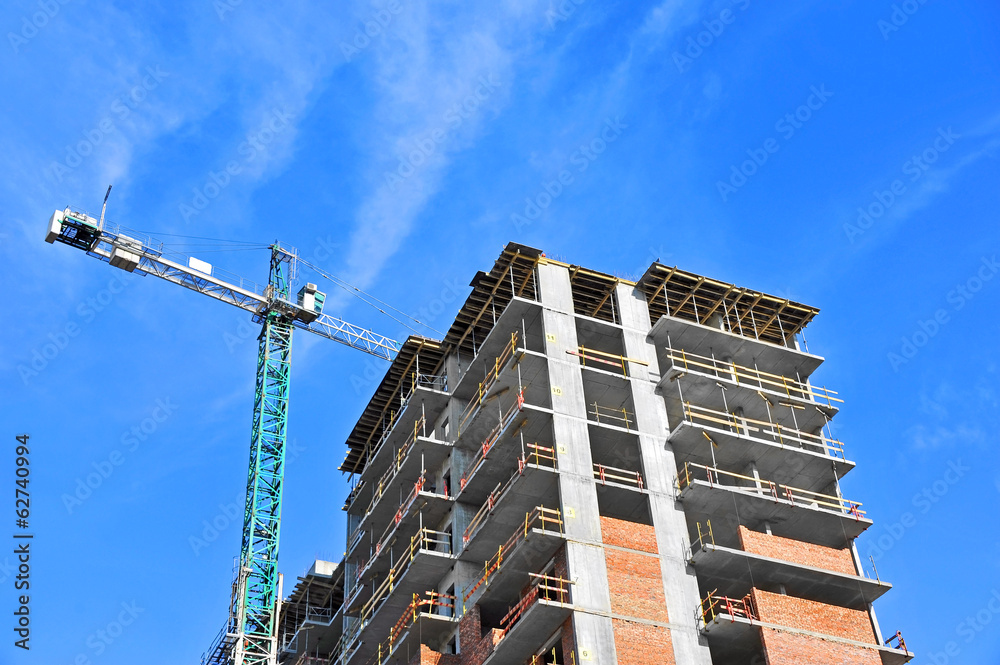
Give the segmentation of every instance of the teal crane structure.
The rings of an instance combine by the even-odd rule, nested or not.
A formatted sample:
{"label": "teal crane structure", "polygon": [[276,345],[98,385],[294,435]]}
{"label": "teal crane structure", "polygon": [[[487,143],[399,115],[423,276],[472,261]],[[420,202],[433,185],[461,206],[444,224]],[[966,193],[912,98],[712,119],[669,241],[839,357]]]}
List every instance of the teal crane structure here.
{"label": "teal crane structure", "polygon": [[103,221],[108,199],[106,195],[100,219],[70,208],[55,211],[48,223],[45,241],[67,244],[122,270],[157,277],[246,310],[261,325],[241,549],[234,576],[228,621],[202,659],[204,665],[276,665],[278,648],[277,637],[281,595],[280,575],[277,568],[288,411],[292,334],[296,327],[390,361],[399,351],[400,343],[322,312],[325,296],[314,284],[305,284],[292,299],[292,291],[299,259],[295,250],[277,243],[270,246],[271,254],[268,283],[264,286],[226,274],[200,259],[164,250],[164,244],[142,234]]}

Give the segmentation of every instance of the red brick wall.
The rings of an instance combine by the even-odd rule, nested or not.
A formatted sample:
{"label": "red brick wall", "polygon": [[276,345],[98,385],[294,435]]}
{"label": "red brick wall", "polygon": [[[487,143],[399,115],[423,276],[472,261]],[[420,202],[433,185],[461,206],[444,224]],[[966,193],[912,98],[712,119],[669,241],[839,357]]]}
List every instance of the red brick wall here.
{"label": "red brick wall", "polygon": [[744,551],[751,553],[851,575],[857,574],[850,549],[835,549],[791,539],[769,535],[751,530],[741,525],[739,531],[740,540]]}
{"label": "red brick wall", "polygon": [[[666,606],[654,528],[647,525],[601,516],[602,541],[609,546],[604,550],[608,577],[612,612],[622,616],[666,623],[669,619]],[[669,629],[621,619],[612,619],[618,665],[674,664],[674,658]]]}
{"label": "red brick wall", "polygon": [[482,632],[480,609],[476,604],[468,610],[459,623],[459,636],[462,665],[481,665],[492,652],[496,644],[499,640],[501,631],[497,629],[492,629],[483,637]]}
{"label": "red brick wall", "polygon": [[[577,662],[575,654],[575,635],[572,623],[572,619],[568,618],[561,627],[561,643],[563,654],[563,660],[567,663],[571,664]],[[569,655],[573,652],[573,656]]]}
{"label": "red brick wall", "polygon": [[620,615],[662,622],[669,622],[665,600],[659,558],[648,554],[605,548],[605,554],[612,612]]}
{"label": "red brick wall", "polygon": [[612,619],[616,652],[618,665],[674,665],[675,661],[669,629],[661,627],[618,619]]}
{"label": "red brick wall", "polygon": [[881,665],[881,658],[875,649],[866,649],[804,635],[800,635],[767,629],[760,629],[767,665]]}
{"label": "red brick wall", "polygon": [[600,518],[603,542],[610,545],[656,554],[658,551],[654,527],[642,524],[630,522],[609,517],[601,516]]}
{"label": "red brick wall", "polygon": [[420,652],[410,660],[409,665],[462,665],[461,656],[452,654],[441,654],[432,650],[427,646],[422,644],[420,647]]}
{"label": "red brick wall", "polygon": [[751,593],[754,605],[761,621],[873,644],[877,644],[868,614],[864,611],[850,609],[809,600],[752,589]]}

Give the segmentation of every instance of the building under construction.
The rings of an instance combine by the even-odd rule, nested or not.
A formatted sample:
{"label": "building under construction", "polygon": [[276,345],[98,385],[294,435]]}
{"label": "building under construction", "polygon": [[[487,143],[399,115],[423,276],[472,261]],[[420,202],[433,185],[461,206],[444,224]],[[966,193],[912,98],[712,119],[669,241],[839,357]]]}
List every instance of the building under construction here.
{"label": "building under construction", "polygon": [[911,660],[900,633],[882,631],[871,604],[891,587],[865,568],[853,542],[871,523],[859,502],[841,495],[839,479],[853,468],[849,448],[833,437],[829,425],[842,400],[810,380],[823,359],[809,353],[801,334],[818,309],[654,263],[636,283],[548,258],[537,249],[510,243],[489,272],[480,272],[445,339],[408,338],[351,432],[341,470],[351,474],[345,559],[338,563],[318,561],[293,587],[280,610],[280,660],[288,665],[420,665],[647,664],[893,665]]}

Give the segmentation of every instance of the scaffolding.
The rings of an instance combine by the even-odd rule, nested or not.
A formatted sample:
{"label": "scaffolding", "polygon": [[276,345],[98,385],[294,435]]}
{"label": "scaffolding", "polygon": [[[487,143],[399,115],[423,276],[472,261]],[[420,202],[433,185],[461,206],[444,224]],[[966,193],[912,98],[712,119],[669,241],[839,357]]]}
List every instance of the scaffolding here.
{"label": "scaffolding", "polygon": [[638,287],[646,296],[651,324],[655,325],[661,316],[675,317],[706,325],[716,317],[722,328],[729,332],[761,341],[786,346],[818,314],[819,310],[790,300],[739,287],[655,262],[638,281]]}

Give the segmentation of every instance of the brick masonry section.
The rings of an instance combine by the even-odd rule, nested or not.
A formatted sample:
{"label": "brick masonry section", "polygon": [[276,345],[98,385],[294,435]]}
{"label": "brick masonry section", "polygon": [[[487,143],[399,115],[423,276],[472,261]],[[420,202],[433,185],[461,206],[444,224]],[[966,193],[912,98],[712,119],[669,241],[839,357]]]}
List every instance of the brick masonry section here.
{"label": "brick masonry section", "polygon": [[601,516],[600,518],[603,543],[610,545],[654,554],[658,552],[654,527],[647,525]]}
{"label": "brick masonry section", "polygon": [[749,553],[815,567],[851,575],[857,574],[850,549],[836,549],[758,532],[739,526],[739,533],[742,549]]}
{"label": "brick masonry section", "polygon": [[[654,527],[601,516],[602,539],[605,545],[613,546],[604,548],[611,601],[611,609],[614,614],[632,618],[665,623],[669,621],[666,605]],[[640,622],[613,618],[612,622],[618,665],[675,664],[669,629]]]}
{"label": "brick masonry section", "polygon": [[459,637],[462,665],[481,665],[492,652],[496,644],[499,640],[501,631],[497,629],[489,630],[486,635],[482,635],[482,630],[480,614],[480,608],[476,605],[469,609],[459,622]]}
{"label": "brick masonry section", "polygon": [[669,629],[661,627],[618,619],[612,619],[614,638],[618,665],[675,665],[675,661]]}
{"label": "brick masonry section", "polygon": [[865,611],[850,609],[809,600],[752,589],[751,593],[754,606],[761,621],[765,622],[872,644],[877,644],[869,616]]}
{"label": "brick masonry section", "polygon": [[604,549],[605,555],[612,612],[619,615],[661,622],[669,621],[666,607],[659,558],[648,554],[611,549]]}
{"label": "brick masonry section", "polygon": [[761,635],[767,665],[881,665],[882,661],[877,651],[853,646],[804,635],[800,635],[767,629],[761,629]]}
{"label": "brick masonry section", "polygon": [[449,655],[441,654],[432,650],[427,645],[421,645],[419,653],[414,655],[414,657],[409,661],[409,665],[461,665],[461,657],[457,655]]}

